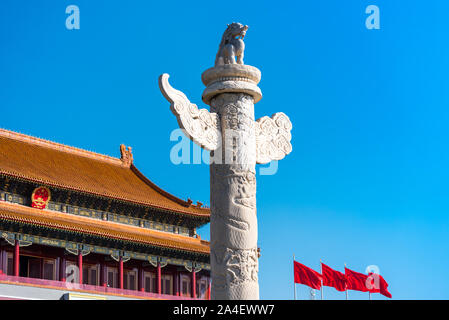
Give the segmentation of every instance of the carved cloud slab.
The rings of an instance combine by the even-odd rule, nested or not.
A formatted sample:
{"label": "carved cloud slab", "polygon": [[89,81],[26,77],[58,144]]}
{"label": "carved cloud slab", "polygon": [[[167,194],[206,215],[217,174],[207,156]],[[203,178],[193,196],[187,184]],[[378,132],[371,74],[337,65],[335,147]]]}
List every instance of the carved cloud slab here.
{"label": "carved cloud slab", "polygon": [[162,74],[159,78],[159,86],[161,91],[164,96],[171,104],[170,108],[172,112],[176,117],[179,125],[186,135],[201,147],[211,151],[218,148],[220,131],[220,127],[217,114],[209,112],[207,109],[198,109],[197,105],[190,102],[186,95],[180,91],[173,88],[168,82],[169,74]]}
{"label": "carved cloud slab", "polygon": [[[167,100],[171,103],[170,108],[172,112],[176,117],[180,127],[189,138],[200,146],[210,151],[216,150],[221,142],[221,129],[219,117],[217,113],[212,113],[205,109],[198,109],[197,105],[190,102],[186,95],[180,91],[173,88],[168,82],[169,74],[162,74],[159,78],[159,86],[162,93]],[[260,164],[264,164],[274,160],[281,160],[292,151],[291,138],[291,134],[292,124],[288,116],[279,111],[270,117],[266,116],[259,119],[255,122],[256,145],[256,162]]]}
{"label": "carved cloud slab", "polygon": [[292,151],[291,138],[291,134],[292,124],[288,116],[281,112],[271,115],[271,117],[265,116],[256,121],[256,141],[257,145],[256,152],[256,161],[260,164],[264,164],[274,160],[281,160]]}

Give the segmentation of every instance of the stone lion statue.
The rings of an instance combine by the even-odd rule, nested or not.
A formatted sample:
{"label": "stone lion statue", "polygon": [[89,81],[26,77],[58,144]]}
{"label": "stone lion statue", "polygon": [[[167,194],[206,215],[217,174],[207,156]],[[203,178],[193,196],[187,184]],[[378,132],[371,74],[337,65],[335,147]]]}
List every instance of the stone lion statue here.
{"label": "stone lion statue", "polygon": [[216,57],[215,66],[227,64],[244,64],[243,60],[245,45],[243,40],[248,29],[248,25],[242,25],[241,23],[237,23],[233,22],[235,23],[229,24],[222,37]]}

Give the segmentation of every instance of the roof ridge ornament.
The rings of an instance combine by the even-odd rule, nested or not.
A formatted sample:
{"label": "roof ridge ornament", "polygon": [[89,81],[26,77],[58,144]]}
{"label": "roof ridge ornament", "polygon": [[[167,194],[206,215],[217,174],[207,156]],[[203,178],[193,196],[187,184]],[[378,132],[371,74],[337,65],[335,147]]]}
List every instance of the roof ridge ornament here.
{"label": "roof ridge ornament", "polygon": [[203,204],[203,203],[199,201],[197,201],[197,204],[195,206],[199,208],[201,208]]}
{"label": "roof ridge ornament", "polygon": [[133,163],[133,158],[132,149],[129,145],[128,148],[123,144],[121,144],[120,147],[121,156],[120,160],[122,161],[123,166],[128,167],[130,167]]}

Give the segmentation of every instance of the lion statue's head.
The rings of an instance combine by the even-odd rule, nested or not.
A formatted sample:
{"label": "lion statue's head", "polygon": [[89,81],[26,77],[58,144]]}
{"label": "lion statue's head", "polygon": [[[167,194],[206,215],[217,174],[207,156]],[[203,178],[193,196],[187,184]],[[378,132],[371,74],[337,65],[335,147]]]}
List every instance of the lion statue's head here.
{"label": "lion statue's head", "polygon": [[226,40],[236,39],[238,38],[243,39],[245,36],[248,29],[248,26],[240,23],[235,23],[230,24],[227,25],[227,28],[223,35],[223,39]]}

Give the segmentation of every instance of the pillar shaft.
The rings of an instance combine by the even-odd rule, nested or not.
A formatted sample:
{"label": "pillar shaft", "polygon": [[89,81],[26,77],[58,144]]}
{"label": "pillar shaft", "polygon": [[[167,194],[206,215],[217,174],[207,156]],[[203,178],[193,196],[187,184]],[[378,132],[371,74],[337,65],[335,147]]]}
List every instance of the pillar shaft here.
{"label": "pillar shaft", "polygon": [[210,224],[211,244],[211,259],[212,299],[227,300],[259,299],[258,274],[257,241],[256,188],[255,166],[256,162],[256,147],[254,121],[254,100],[251,95],[244,93],[222,93],[211,99],[211,112],[217,113],[221,119],[222,146],[213,152],[212,161],[210,168],[211,190],[211,220]]}

